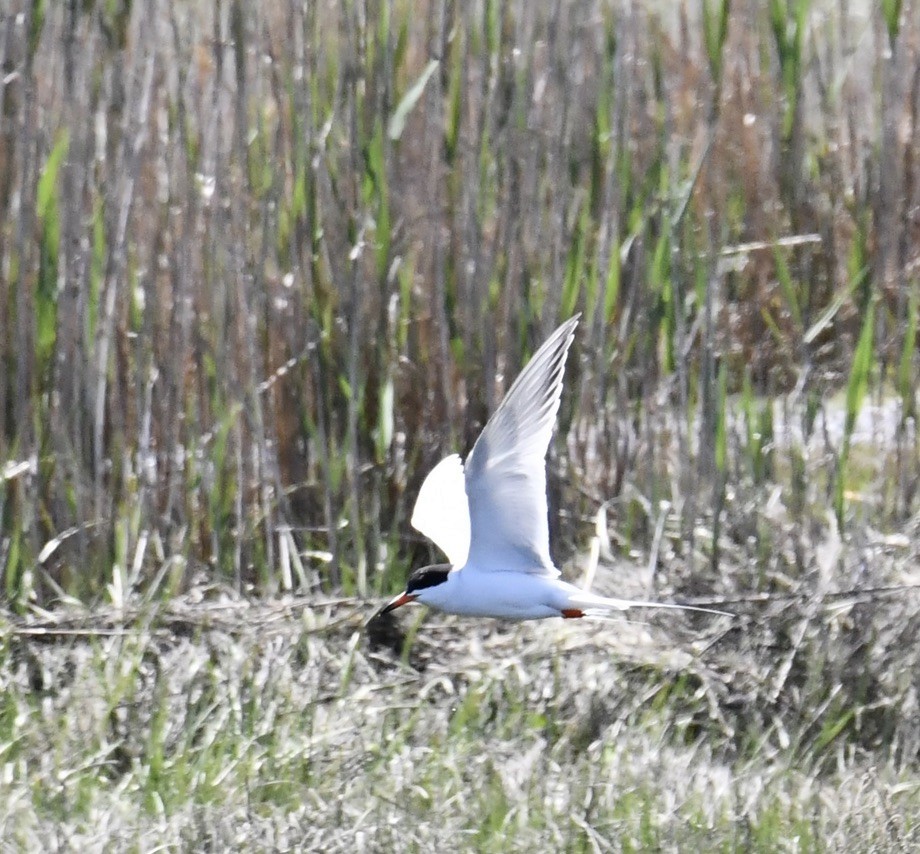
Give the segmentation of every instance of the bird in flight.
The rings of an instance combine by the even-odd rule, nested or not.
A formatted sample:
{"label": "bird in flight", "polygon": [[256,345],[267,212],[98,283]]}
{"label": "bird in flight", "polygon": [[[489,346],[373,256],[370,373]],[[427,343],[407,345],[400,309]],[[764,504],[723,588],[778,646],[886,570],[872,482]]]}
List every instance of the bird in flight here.
{"label": "bird in flight", "polygon": [[386,604],[378,616],[414,601],[452,614],[520,620],[601,616],[635,607],[647,607],[710,611],[706,608],[603,597],[565,582],[550,558],[545,459],[560,403],[566,359],[579,318],[577,314],[558,327],[530,360],[484,428],[464,464],[456,453],[445,458],[429,474],[421,486],[410,523],[439,546],[450,562],[420,568],[410,575],[405,590]]}

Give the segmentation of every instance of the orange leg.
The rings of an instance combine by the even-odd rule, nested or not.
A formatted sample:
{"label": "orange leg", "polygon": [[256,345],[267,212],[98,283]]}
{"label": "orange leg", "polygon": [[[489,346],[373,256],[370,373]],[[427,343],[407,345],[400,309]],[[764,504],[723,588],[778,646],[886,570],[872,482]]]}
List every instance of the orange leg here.
{"label": "orange leg", "polygon": [[580,618],[584,617],[584,611],[577,609],[562,609],[561,614],[565,619],[571,619]]}

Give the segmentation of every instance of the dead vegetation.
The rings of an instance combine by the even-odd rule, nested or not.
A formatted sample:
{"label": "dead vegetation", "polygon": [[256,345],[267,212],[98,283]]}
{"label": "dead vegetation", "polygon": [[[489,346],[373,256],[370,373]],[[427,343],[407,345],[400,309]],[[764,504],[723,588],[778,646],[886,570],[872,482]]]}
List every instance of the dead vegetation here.
{"label": "dead vegetation", "polygon": [[360,603],[243,602],[212,592],[133,621],[58,616],[40,626],[7,626],[2,727],[11,794],[0,819],[3,838],[20,848],[201,847],[313,850],[522,849],[550,845],[581,850],[689,850],[713,842],[744,850],[905,850],[917,843],[913,815],[920,792],[905,755],[917,752],[915,643],[906,654],[903,640],[917,609],[906,598],[816,603],[781,600],[748,604],[741,620],[652,616],[646,622],[507,624],[429,617],[400,662],[390,650],[368,644]]}
{"label": "dead vegetation", "polygon": [[[8,798],[0,813],[0,844],[16,849],[191,848],[367,850],[904,850],[915,846],[918,784],[917,362],[920,26],[915,3],[782,0],[654,4],[609,2],[345,3],[14,3],[0,17],[0,772]],[[406,524],[418,482],[444,452],[465,451],[527,355],[561,317],[583,312],[549,464],[554,548],[575,579],[594,558],[601,592],[722,605],[737,619],[648,617],[648,623],[516,627],[445,620],[362,628],[375,595],[391,591],[430,551]]]}

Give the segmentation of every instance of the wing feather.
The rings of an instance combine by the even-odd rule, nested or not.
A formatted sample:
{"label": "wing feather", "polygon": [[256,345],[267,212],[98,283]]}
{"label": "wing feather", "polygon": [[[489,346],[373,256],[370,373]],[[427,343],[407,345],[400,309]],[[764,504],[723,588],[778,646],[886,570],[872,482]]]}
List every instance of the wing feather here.
{"label": "wing feather", "polygon": [[465,482],[471,526],[468,565],[480,570],[488,569],[516,571],[555,576],[559,574],[550,557],[545,459],[559,407],[567,355],[579,319],[577,315],[561,325],[539,349],[516,380],[478,438],[465,464]]}
{"label": "wing feather", "polygon": [[424,480],[418,494],[411,519],[412,526],[429,538],[442,550],[453,565],[459,567],[466,563],[470,542],[470,515],[465,486],[464,469],[459,455],[453,454],[440,461]]}

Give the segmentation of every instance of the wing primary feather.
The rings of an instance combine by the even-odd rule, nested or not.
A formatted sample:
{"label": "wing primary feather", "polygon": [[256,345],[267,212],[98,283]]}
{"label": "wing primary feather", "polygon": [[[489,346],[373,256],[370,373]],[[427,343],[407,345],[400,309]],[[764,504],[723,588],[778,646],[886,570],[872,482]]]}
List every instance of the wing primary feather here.
{"label": "wing primary feather", "polygon": [[579,318],[577,314],[557,328],[532,357],[484,428],[466,462],[465,476],[471,523],[469,562],[477,567],[513,570],[556,576],[558,572],[550,557],[547,513],[545,458],[559,409],[566,359]]}

